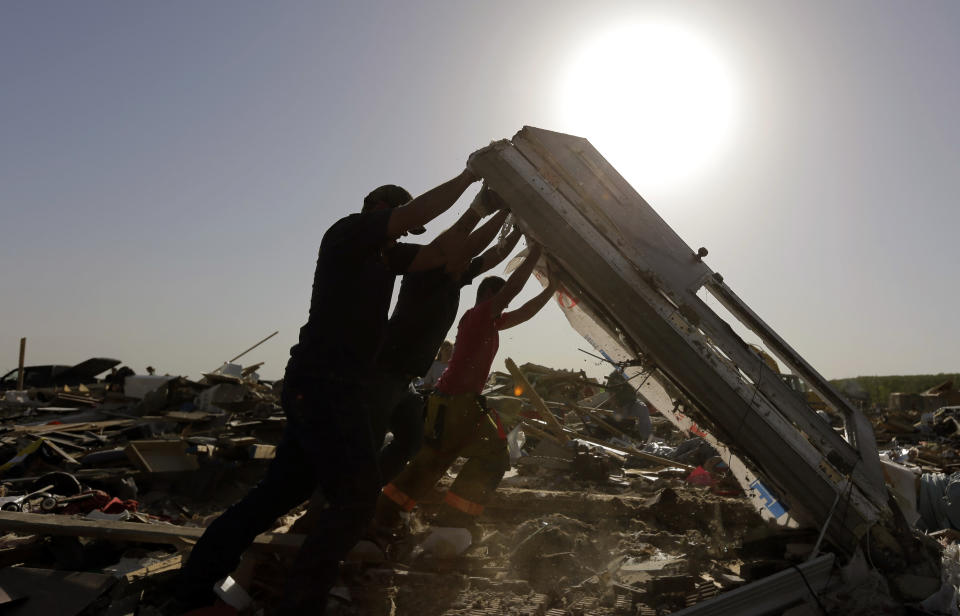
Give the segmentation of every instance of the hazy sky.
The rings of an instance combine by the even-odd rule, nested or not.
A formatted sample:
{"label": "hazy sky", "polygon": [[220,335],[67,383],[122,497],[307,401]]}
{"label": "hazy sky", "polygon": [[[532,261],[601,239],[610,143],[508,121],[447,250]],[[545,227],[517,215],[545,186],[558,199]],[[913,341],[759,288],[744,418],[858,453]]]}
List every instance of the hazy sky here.
{"label": "hazy sky", "polygon": [[[959,371],[957,232],[960,225],[960,2],[561,2],[36,2],[0,5],[0,189],[3,272],[0,372],[16,366],[19,337],[28,337],[27,363],[73,363],[92,356],[117,357],[141,373],[145,366],[196,377],[277,329],[281,333],[242,361],[265,361],[263,377],[278,378],[306,315],[317,248],[323,232],[334,220],[359,209],[363,195],[381,183],[400,183],[416,195],[460,172],[469,153],[528,124],[589,137],[691,247],[708,246],[710,267],[825,376]],[[576,347],[586,347],[552,304],[534,321],[504,334],[495,370],[505,358],[606,373]],[[667,79],[692,84],[687,101],[647,108]],[[464,209],[469,196],[429,229],[440,229]],[[644,44],[616,39],[625,28]],[[466,289],[460,309],[474,302],[474,288]],[[694,138],[669,131],[696,125]]]}

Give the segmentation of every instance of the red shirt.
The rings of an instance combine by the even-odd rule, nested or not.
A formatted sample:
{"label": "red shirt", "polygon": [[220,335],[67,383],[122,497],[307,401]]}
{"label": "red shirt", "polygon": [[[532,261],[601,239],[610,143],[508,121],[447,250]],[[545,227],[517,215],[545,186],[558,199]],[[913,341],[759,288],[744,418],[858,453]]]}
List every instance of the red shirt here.
{"label": "red shirt", "polygon": [[479,394],[483,389],[499,346],[499,335],[500,315],[492,315],[490,299],[466,311],[459,321],[456,339],[452,356],[447,367],[436,384],[436,390],[442,393],[453,395],[471,393]]}

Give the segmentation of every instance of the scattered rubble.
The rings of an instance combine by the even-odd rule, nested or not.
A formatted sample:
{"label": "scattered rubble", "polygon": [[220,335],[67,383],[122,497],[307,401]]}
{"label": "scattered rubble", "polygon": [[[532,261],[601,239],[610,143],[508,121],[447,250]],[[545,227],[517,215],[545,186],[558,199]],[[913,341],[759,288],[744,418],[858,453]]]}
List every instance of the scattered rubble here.
{"label": "scattered rubble", "polygon": [[[798,565],[820,592],[833,565],[833,554],[809,561],[817,532],[782,528],[762,519],[713,448],[701,438],[680,432],[664,417],[653,415],[654,437],[647,443],[607,422],[603,386],[575,373],[530,369],[531,375],[551,375],[557,400],[541,398],[523,369],[507,364],[520,378],[491,375],[489,400],[521,435],[516,462],[481,518],[482,537],[467,548],[445,551],[423,541],[442,502],[440,492],[424,501],[408,520],[409,544],[385,561],[354,553],[358,561],[345,563],[343,594],[351,599],[346,613],[375,615],[574,614],[666,614],[716,602],[720,611],[769,586],[796,603]],[[254,371],[228,366],[196,382],[179,377],[158,379],[146,393],[137,379],[132,397],[96,382],[57,390],[28,390],[0,407],[5,420],[0,435],[0,533],[0,586],[26,615],[47,610],[46,597],[54,590],[70,597],[57,614],[151,614],[169,588],[191,544],[207,523],[257,481],[273,453],[285,421],[276,396],[280,385],[257,381]],[[303,538],[288,531],[296,512],[258,539],[222,594],[227,604],[246,606],[240,613],[266,613],[282,586],[283,569]],[[926,423],[901,421],[896,450],[934,470],[929,452],[952,448],[951,434],[935,428],[954,416],[945,410]],[[882,591],[889,608],[906,595],[918,602],[941,588],[938,580],[915,576]],[[63,400],[66,393],[91,402],[72,406],[51,406],[42,398]],[[847,606],[852,597],[834,593],[821,600]],[[562,393],[574,390],[587,397],[576,399]]]}
{"label": "scattered rubble", "polygon": [[[341,614],[388,616],[751,614],[957,614],[960,460],[956,455],[960,407],[930,403],[952,399],[947,384],[916,399],[900,398],[889,412],[869,417],[825,380],[757,316],[704,262],[707,249],[691,250],[586,140],[526,127],[510,141],[496,142],[471,156],[470,165],[507,202],[521,229],[546,247],[562,309],[573,327],[631,383],[651,413],[652,437],[610,407],[617,399],[585,374],[506,362],[507,373],[494,373],[485,394],[507,429],[512,466],[473,529],[449,529],[442,525],[440,494],[422,499],[405,520],[405,536],[381,550],[357,549],[342,566],[342,584],[333,590]],[[109,382],[45,383],[39,386],[9,389],[0,407],[0,604],[11,603],[15,614],[160,614],[185,554],[207,524],[262,477],[286,424],[277,396],[281,384],[260,382],[255,366],[234,365],[239,356],[197,382],[183,378],[110,374]],[[207,613],[270,614],[302,536],[295,532],[303,507],[257,538],[237,570],[215,588],[223,603]],[[791,370],[787,375],[765,361],[696,294],[707,291]],[[832,414],[813,412],[813,397]]]}

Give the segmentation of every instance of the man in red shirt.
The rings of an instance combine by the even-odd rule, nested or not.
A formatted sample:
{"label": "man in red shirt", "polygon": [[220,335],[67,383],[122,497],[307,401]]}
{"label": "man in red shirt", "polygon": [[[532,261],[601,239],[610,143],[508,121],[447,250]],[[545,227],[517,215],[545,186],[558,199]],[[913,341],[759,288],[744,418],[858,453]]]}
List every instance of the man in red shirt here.
{"label": "man in red shirt", "polygon": [[446,511],[444,517],[449,526],[471,526],[496,488],[509,466],[509,458],[504,431],[495,412],[484,407],[481,393],[499,346],[499,332],[529,320],[543,307],[556,290],[552,280],[545,290],[516,310],[504,313],[504,309],[523,287],[541,255],[540,247],[534,245],[523,262],[506,281],[498,277],[487,277],[479,284],[475,306],[461,316],[452,358],[436,385],[436,391],[428,399],[423,448],[397,478],[384,487],[378,502],[377,523],[382,527],[395,526],[399,511],[410,511],[441,477],[449,466],[460,456],[468,458],[445,497]]}

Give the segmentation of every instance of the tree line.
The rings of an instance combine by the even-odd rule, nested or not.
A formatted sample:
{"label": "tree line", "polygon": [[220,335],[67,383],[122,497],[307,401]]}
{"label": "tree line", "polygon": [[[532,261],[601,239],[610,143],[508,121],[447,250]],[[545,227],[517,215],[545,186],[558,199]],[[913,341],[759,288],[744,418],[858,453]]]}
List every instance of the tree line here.
{"label": "tree line", "polygon": [[921,375],[860,376],[844,379],[834,379],[830,381],[838,390],[852,394],[859,391],[867,395],[869,401],[868,405],[886,407],[891,393],[920,393],[937,386],[949,380],[953,382],[952,388],[956,389],[960,384],[960,374],[954,373],[937,373],[939,374]]}

